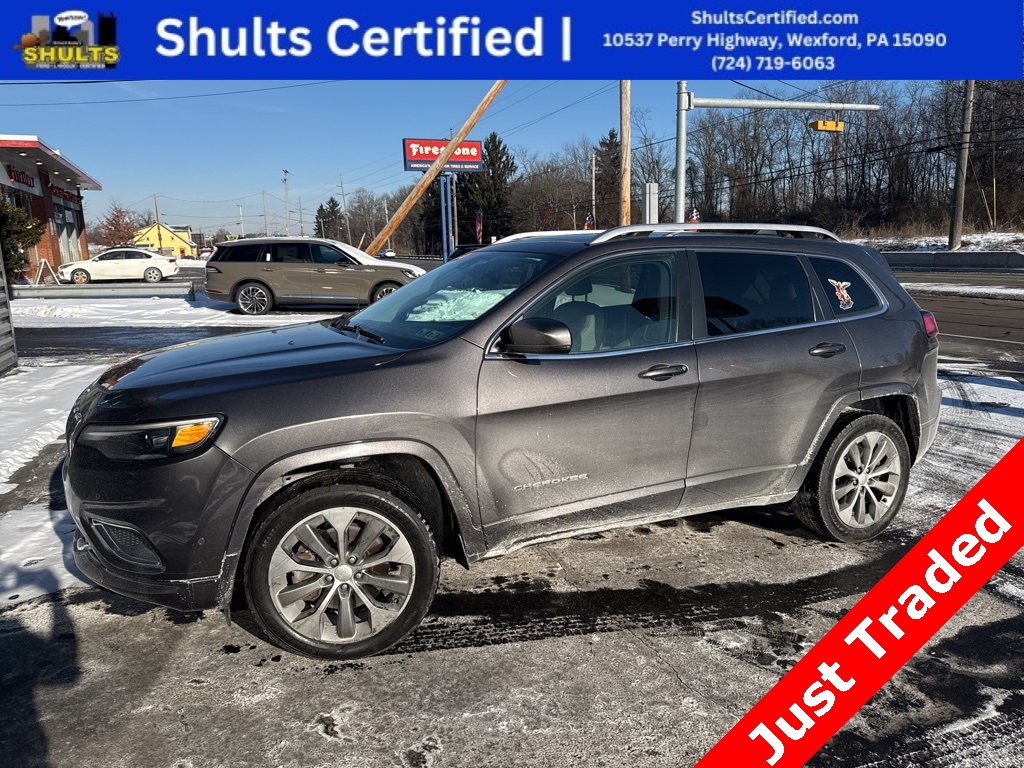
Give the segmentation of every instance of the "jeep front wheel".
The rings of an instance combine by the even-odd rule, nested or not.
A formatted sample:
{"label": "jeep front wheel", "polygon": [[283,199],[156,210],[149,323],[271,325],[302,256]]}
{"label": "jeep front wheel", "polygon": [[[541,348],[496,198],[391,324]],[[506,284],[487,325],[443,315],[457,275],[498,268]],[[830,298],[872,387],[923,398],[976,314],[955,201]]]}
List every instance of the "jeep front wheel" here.
{"label": "jeep front wheel", "polygon": [[378,654],[406,637],[421,621],[433,600],[439,573],[439,561],[432,535],[422,516],[392,494],[364,485],[312,487],[283,502],[259,526],[245,562],[245,591],[256,620],[276,645],[290,651],[315,658],[350,659]]}

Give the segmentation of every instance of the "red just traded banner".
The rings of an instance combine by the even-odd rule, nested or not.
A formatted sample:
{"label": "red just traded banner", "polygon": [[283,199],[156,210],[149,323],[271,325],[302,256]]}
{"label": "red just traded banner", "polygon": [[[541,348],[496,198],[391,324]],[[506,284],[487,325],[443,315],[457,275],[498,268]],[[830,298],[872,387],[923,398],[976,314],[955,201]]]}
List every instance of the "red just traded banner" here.
{"label": "red just traded banner", "polygon": [[1024,544],[1024,515],[1020,508],[1019,480],[1024,474],[1024,441],[1020,442],[953,507],[914,548],[829,631],[697,765],[701,768],[768,765],[777,768],[793,768],[804,765],[870,697],[962,607]]}

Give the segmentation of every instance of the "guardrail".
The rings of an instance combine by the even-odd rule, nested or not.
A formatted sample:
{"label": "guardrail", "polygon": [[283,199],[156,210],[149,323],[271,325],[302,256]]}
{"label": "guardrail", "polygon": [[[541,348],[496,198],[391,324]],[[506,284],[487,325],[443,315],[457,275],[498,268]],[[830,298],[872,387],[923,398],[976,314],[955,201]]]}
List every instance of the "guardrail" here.
{"label": "guardrail", "polygon": [[13,299],[28,298],[138,298],[161,297],[181,297],[195,300],[195,289],[191,282],[163,282],[151,284],[131,284],[101,285],[92,283],[84,285],[11,285]]}

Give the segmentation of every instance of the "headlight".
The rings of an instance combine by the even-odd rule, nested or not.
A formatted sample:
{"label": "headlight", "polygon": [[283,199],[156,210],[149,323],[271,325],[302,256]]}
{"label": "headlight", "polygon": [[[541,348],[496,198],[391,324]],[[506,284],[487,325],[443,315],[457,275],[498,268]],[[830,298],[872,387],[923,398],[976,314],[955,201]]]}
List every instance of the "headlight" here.
{"label": "headlight", "polygon": [[223,419],[217,416],[173,422],[164,422],[145,425],[111,425],[95,424],[85,427],[76,441],[76,445],[88,445],[112,460],[146,460],[166,458],[197,451],[209,444],[223,423]]}

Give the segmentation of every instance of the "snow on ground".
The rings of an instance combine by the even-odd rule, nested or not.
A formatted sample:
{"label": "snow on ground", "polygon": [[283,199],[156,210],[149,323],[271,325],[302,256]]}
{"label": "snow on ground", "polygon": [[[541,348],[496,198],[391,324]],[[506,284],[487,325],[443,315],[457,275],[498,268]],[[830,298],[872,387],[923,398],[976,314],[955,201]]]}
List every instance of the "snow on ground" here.
{"label": "snow on ground", "polygon": [[[849,242],[873,248],[880,251],[908,251],[935,252],[948,250],[948,236],[903,237],[883,237],[850,239]],[[1024,233],[989,232],[963,236],[961,250],[968,251],[1024,251]]]}
{"label": "snow on ground", "polygon": [[64,366],[57,368],[19,368],[0,378],[0,424],[4,425],[0,437],[0,493],[5,493],[15,487],[6,482],[15,471],[30,462],[45,445],[54,441],[64,433],[67,416],[77,396],[100,375],[106,366]]}
{"label": "snow on ground", "polygon": [[908,292],[920,294],[966,296],[981,298],[1024,301],[1024,289],[999,286],[983,286],[949,283],[933,283],[906,281],[900,282]]}
{"label": "snow on ground", "polygon": [[343,310],[312,311],[300,313],[273,312],[260,316],[249,316],[233,313],[234,305],[210,300],[203,293],[197,293],[195,300],[173,297],[91,299],[18,298],[10,303],[14,326],[28,328],[75,326],[80,327],[184,327],[193,326],[246,327],[273,327],[337,317]]}

